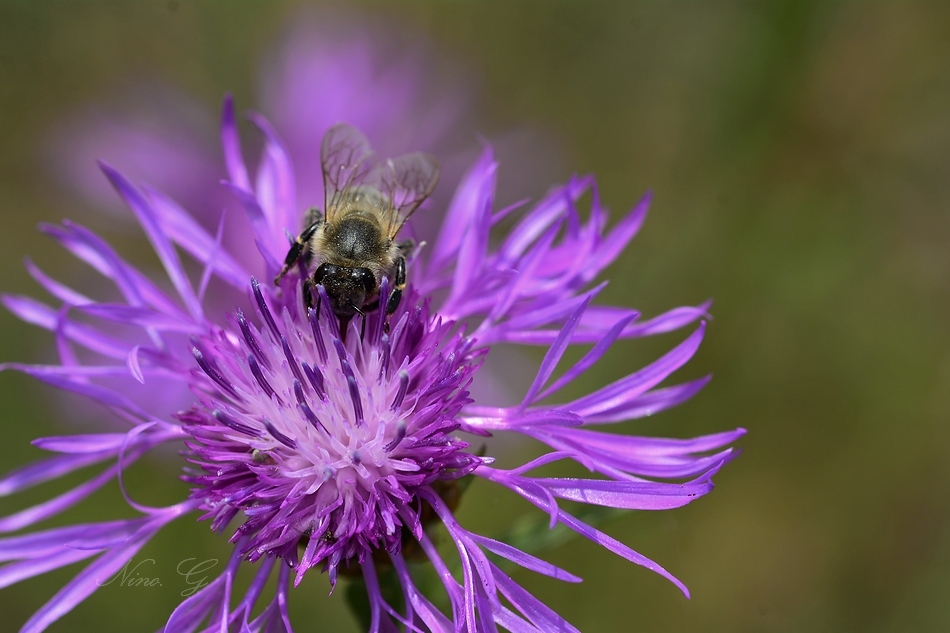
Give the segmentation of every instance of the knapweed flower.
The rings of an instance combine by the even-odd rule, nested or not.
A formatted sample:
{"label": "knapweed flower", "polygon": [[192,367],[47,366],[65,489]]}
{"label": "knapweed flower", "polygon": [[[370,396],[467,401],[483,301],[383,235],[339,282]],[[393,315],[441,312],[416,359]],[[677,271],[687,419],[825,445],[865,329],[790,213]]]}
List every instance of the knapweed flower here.
{"label": "knapweed flower", "polygon": [[[304,212],[295,204],[289,156],[275,134],[266,135],[264,159],[252,184],[241,153],[230,101],[221,127],[230,189],[247,211],[265,278],[256,281],[217,234],[206,232],[182,208],[153,189],[137,187],[107,164],[102,170],[140,223],[163,265],[174,295],[124,260],[92,231],[73,223],[43,227],[56,241],[116,285],[115,297],[99,302],[51,278],[31,264],[31,273],[59,304],[50,306],[25,297],[5,296],[5,305],[22,319],[53,331],[61,361],[51,365],[5,364],[62,388],[85,395],[111,410],[130,426],[127,432],[40,438],[34,444],[57,454],[0,479],[0,494],[9,494],[93,464],[108,463],[103,473],[54,499],[0,519],[2,532],[28,529],[80,502],[143,454],[165,443],[182,448],[182,470],[168,470],[191,484],[189,497],[170,507],[145,507],[129,499],[135,518],[38,530],[0,539],[0,587],[85,559],[95,559],[32,617],[22,631],[42,631],[116,574],[165,524],[187,515],[209,521],[211,529],[229,536],[234,551],[223,573],[172,612],[164,631],[290,631],[287,603],[304,577],[325,571],[332,587],[343,574],[362,577],[368,599],[369,631],[576,631],[504,571],[512,564],[571,583],[581,579],[509,544],[465,529],[454,512],[464,482],[477,477],[514,492],[561,525],[687,589],[665,569],[563,508],[562,501],[624,509],[658,510],[679,507],[711,491],[713,474],[736,454],[728,446],[744,433],[742,429],[686,440],[642,437],[597,431],[593,427],[643,417],[685,401],[707,384],[706,378],[672,386],[658,386],[695,353],[705,330],[701,322],[683,341],[655,362],[591,393],[557,405],[556,393],[594,365],[616,340],[675,330],[703,319],[707,306],[679,308],[648,320],[632,310],[593,304],[602,285],[591,285],[637,232],[647,212],[647,197],[609,228],[592,177],[574,178],[526,210],[494,208],[496,161],[487,147],[459,185],[437,238],[410,263],[411,275],[401,305],[387,320],[381,309],[341,326],[321,285],[314,308],[304,307],[297,273],[272,284],[292,235],[299,231]],[[504,343],[541,345],[548,349],[522,401],[509,407],[471,400],[469,388],[493,347]],[[514,434],[531,438],[548,448],[543,455],[513,469],[498,468],[481,438]],[[192,393],[189,406],[162,414],[141,407],[134,387],[152,384],[166,388],[172,403]],[[417,581],[419,565],[430,565],[444,588],[447,608],[440,609]],[[573,461],[592,473],[585,477],[538,476],[534,470],[556,461]],[[208,307],[210,288],[237,290],[229,316],[219,318]],[[582,358],[553,378],[568,346],[590,344]],[[232,590],[239,567],[256,564],[256,575],[243,595]],[[446,530],[457,555],[447,556],[432,540],[435,525]],[[379,583],[382,570],[396,577],[403,596],[394,601]],[[179,257],[188,253],[202,271],[196,287]],[[500,220],[520,214],[506,236],[493,235]],[[274,597],[259,606],[266,583],[276,573]],[[585,220],[577,204],[586,193],[592,201]],[[382,299],[392,290],[384,279]]]}

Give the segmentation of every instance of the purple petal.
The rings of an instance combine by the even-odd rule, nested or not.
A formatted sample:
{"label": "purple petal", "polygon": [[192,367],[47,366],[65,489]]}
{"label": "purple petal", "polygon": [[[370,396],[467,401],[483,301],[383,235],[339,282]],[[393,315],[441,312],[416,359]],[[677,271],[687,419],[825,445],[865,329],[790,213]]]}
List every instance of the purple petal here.
{"label": "purple petal", "polygon": [[391,559],[399,577],[402,588],[410,605],[419,617],[431,630],[447,633],[454,630],[452,623],[419,591],[413,582],[405,563],[401,555],[391,555]]}
{"label": "purple petal", "polygon": [[114,576],[166,523],[179,516],[182,506],[176,511],[169,511],[152,519],[122,545],[108,551],[87,567],[62,588],[59,592],[42,607],[34,615],[21,629],[21,633],[39,633],[66,614],[95,591],[101,584]]}
{"label": "purple petal", "polygon": [[197,260],[204,263],[210,268],[224,281],[233,287],[242,290],[246,287],[247,281],[251,276],[238,261],[220,247],[220,236],[223,230],[224,211],[219,226],[219,237],[213,237],[189,214],[172,200],[160,192],[146,186],[145,190],[155,208],[159,211],[163,229],[173,241]]}
{"label": "purple petal", "polygon": [[[524,314],[512,318],[502,324],[490,327],[483,333],[479,333],[479,344],[486,346],[498,342],[515,340],[518,335],[559,320],[573,313],[577,307],[597,294],[606,286],[605,282],[582,295],[524,312]],[[560,331],[551,331],[550,343],[553,343]]]}
{"label": "purple petal", "polygon": [[179,317],[147,308],[134,307],[119,303],[95,303],[75,307],[74,310],[102,320],[127,325],[137,326],[148,332],[152,331],[191,334],[203,334],[208,330],[205,322],[179,318]]}
{"label": "purple petal", "polygon": [[505,240],[499,252],[502,261],[515,261],[519,255],[527,249],[533,241],[546,231],[549,226],[563,216],[570,200],[577,200],[593,182],[593,178],[586,176],[579,178],[572,178],[568,184],[553,191],[520,220]]}
{"label": "purple petal", "polygon": [[702,324],[688,338],[675,348],[653,363],[634,373],[571,403],[570,408],[582,416],[591,415],[615,408],[632,400],[656,385],[687,362],[695,353],[703,337],[706,325]]}
{"label": "purple petal", "polygon": [[221,138],[225,162],[230,180],[236,187],[245,190],[250,190],[251,186],[240,145],[235,118],[233,98],[229,93],[225,97],[222,109]]}
{"label": "purple petal", "polygon": [[497,300],[488,315],[488,322],[497,321],[509,313],[510,308],[520,299],[534,291],[530,286],[532,282],[537,282],[536,276],[538,268],[556,236],[560,226],[554,224],[527,256],[516,264],[517,274],[511,279],[506,281],[504,285],[506,289],[499,300]]}
{"label": "purple petal", "polygon": [[40,225],[41,230],[54,238],[65,248],[82,260],[87,262],[103,275],[113,281],[128,303],[136,306],[149,305],[162,312],[185,316],[180,308],[146,276],[120,258],[108,244],[91,231],[71,221],[64,220],[62,226]]}
{"label": "purple petal", "polygon": [[[177,607],[170,616],[164,628],[165,633],[180,633],[194,631],[212,612],[217,606],[220,618],[210,617],[208,632],[217,628],[227,633],[228,616],[228,607],[230,599],[231,586],[242,559],[240,548],[235,547],[230,560],[222,573],[207,585],[191,595]],[[214,626],[214,619],[220,619],[219,627]]]}
{"label": "purple petal", "polygon": [[582,579],[548,562],[535,557],[505,543],[472,533],[470,537],[477,543],[489,551],[532,571],[567,582],[577,583],[582,581]]}
{"label": "purple petal", "polygon": [[451,264],[457,257],[464,239],[472,224],[484,209],[485,201],[490,200],[493,194],[497,165],[491,148],[486,146],[474,166],[466,173],[458,187],[444,219],[438,237],[434,242],[429,268],[434,273]]}
{"label": "purple petal", "polygon": [[51,437],[41,437],[34,440],[30,443],[46,451],[51,451],[55,453],[94,453],[100,451],[111,451],[117,454],[125,439],[125,433],[95,433],[90,435],[59,435]]}
{"label": "purple petal", "polygon": [[733,442],[744,434],[744,429],[688,440],[674,440],[663,438],[650,438],[597,432],[581,429],[550,428],[532,429],[526,433],[556,449],[580,452],[595,462],[595,470],[603,472],[603,466],[640,476],[672,478],[689,477],[709,470],[718,464],[733,458],[733,449],[726,449],[710,455],[703,455],[704,452],[714,450]]}
{"label": "purple petal", "polygon": [[85,550],[101,550],[129,539],[145,525],[147,518],[75,525],[47,530],[19,536],[0,538],[0,561],[16,560],[42,557],[66,548]]}
{"label": "purple petal", "polygon": [[51,331],[60,330],[66,338],[92,351],[108,357],[125,359],[128,352],[128,345],[104,335],[94,328],[86,325],[76,323],[68,319],[61,319],[55,310],[29,297],[9,295],[3,295],[0,299],[8,310],[23,321]]}
{"label": "purple petal", "polygon": [[535,379],[526,394],[522,402],[523,407],[529,405],[535,401],[537,395],[554,370],[571,341],[572,336],[583,314],[590,302],[590,297],[585,301],[581,303],[562,328],[558,337],[545,355]]}
{"label": "purple petal", "polygon": [[290,568],[281,564],[279,572],[275,597],[262,614],[250,623],[250,628],[256,631],[265,631],[269,633],[292,633],[287,606],[288,583]]}
{"label": "purple petal", "polygon": [[140,363],[139,354],[142,346],[136,344],[129,353],[127,360],[127,365],[130,372],[137,381],[141,384],[145,383],[144,377]]}
{"label": "purple petal", "polygon": [[537,627],[540,632],[553,631],[571,633],[581,633],[577,629],[542,602],[525,590],[496,566],[492,564],[492,574],[501,592],[511,603],[515,607]]}
{"label": "purple petal", "polygon": [[583,503],[623,509],[648,510],[665,510],[683,506],[712,490],[713,484],[705,478],[684,484],[580,479],[548,478],[533,480],[542,485],[557,497]]}
{"label": "purple petal", "polygon": [[24,263],[30,275],[53,296],[70,305],[79,305],[92,302],[92,300],[48,276],[40,269],[27,257]]}
{"label": "purple petal", "polygon": [[501,610],[495,614],[496,622],[506,630],[512,633],[547,633],[536,627],[506,607],[502,606]]}
{"label": "purple petal", "polygon": [[112,167],[100,161],[99,165],[116,190],[136,216],[164,267],[173,285],[190,313],[196,318],[202,318],[202,307],[187,276],[184,271],[177,253],[163,231],[155,210],[141,192]]}
{"label": "purple petal", "polygon": [[268,223],[267,218],[256,197],[251,193],[228,182],[224,182],[225,187],[235,195],[245,212],[252,226],[258,251],[263,258],[268,272],[268,276],[274,276],[281,268],[276,258],[276,251],[272,251],[267,239],[272,233]]}
{"label": "purple petal", "polygon": [[[504,420],[505,421],[496,428],[513,429],[535,426],[579,426],[584,424],[584,418],[573,411],[563,408],[546,408],[515,415]],[[486,427],[491,428],[490,423]]]}
{"label": "purple petal", "polygon": [[580,429],[563,428],[554,430],[552,434],[569,440],[575,444],[629,458],[658,459],[697,454],[718,449],[735,441],[746,433],[744,428],[690,439],[659,438],[636,436],[631,436]]}
{"label": "purple petal", "polygon": [[94,317],[118,323],[134,325],[144,328],[154,328],[158,330],[196,334],[202,334],[205,330],[204,326],[195,321],[183,320],[171,315],[145,308],[135,307],[123,304],[93,303],[75,307],[76,310]]}
{"label": "purple petal", "polygon": [[585,356],[567,371],[542,393],[539,399],[547,397],[560,389],[581,375],[598,361],[614,342],[626,326],[636,317],[635,313],[618,320]]}
{"label": "purple petal", "polygon": [[617,224],[606,238],[598,247],[589,261],[589,265],[586,270],[586,280],[591,280],[608,265],[615,260],[640,229],[645,219],[652,197],[652,192],[647,192],[630,213]]}
{"label": "purple petal", "polygon": [[652,390],[645,393],[626,404],[594,415],[585,416],[585,424],[591,424],[612,423],[645,417],[675,406],[689,399],[698,392],[711,380],[711,375],[690,382],[665,388]]}
{"label": "purple petal", "polygon": [[79,365],[79,361],[66,333],[66,327],[69,319],[68,314],[71,307],[67,304],[63,304],[57,312],[56,319],[56,327],[54,333],[54,340],[61,365],[68,367],[75,367]]}
{"label": "purple petal", "polygon": [[[195,631],[221,601],[223,592],[222,577],[220,576],[195,594],[189,597],[175,608],[168,620],[163,630],[166,633],[183,633]],[[214,631],[214,627],[210,626],[205,630]]]}
{"label": "purple petal", "polygon": [[114,282],[128,302],[140,305],[144,302],[138,292],[137,285],[132,278],[130,267],[120,258],[109,245],[91,231],[71,222],[64,222],[62,226],[41,223],[40,230],[54,239],[68,251],[91,266],[101,274]]}
{"label": "purple petal", "polygon": [[[450,306],[468,293],[473,280],[480,272],[487,253],[496,165],[493,165],[481,176],[488,182],[479,188],[477,197],[472,202],[469,223],[461,237],[450,296],[446,303]],[[450,313],[452,308],[446,308]]]}
{"label": "purple petal", "polygon": [[243,628],[248,628],[249,624],[248,620],[266,584],[269,579],[274,565],[276,561],[276,557],[268,557],[260,562],[260,566],[253,580],[247,590],[243,592],[241,600],[232,615],[231,622],[237,622],[239,614]]}
{"label": "purple petal", "polygon": [[644,567],[668,579],[681,590],[686,597],[690,597],[689,591],[685,585],[661,566],[615,539],[568,514],[563,511],[559,511],[559,520],[571,529],[612,552],[636,564]]}
{"label": "purple petal", "polygon": [[28,579],[91,557],[98,553],[94,551],[62,548],[41,558],[23,560],[5,565],[0,568],[0,588],[4,588]]}
{"label": "purple petal", "polygon": [[91,453],[59,455],[34,462],[17,469],[7,474],[0,482],[0,496],[6,496],[33,486],[62,476],[79,469],[102,461],[116,455],[118,448]]}
{"label": "purple petal", "polygon": [[258,175],[255,191],[263,209],[267,215],[271,229],[270,236],[282,236],[286,230],[295,233],[302,227],[298,227],[299,220],[295,214],[296,199],[293,169],[283,143],[270,123],[261,115],[251,114],[249,118],[265,136],[265,145]]}
{"label": "purple petal", "polygon": [[223,210],[220,217],[219,222],[214,241],[211,247],[207,252],[205,258],[205,266],[200,279],[198,291],[199,300],[204,300],[206,291],[212,275],[218,265],[221,256],[224,255],[222,248],[224,229],[226,221],[226,211]]}
{"label": "purple petal", "polygon": [[676,308],[647,321],[639,321],[630,325],[622,334],[622,338],[629,338],[647,336],[673,331],[700,319],[710,319],[708,312],[711,302],[707,302],[696,307],[684,307]]}
{"label": "purple petal", "polygon": [[[14,369],[30,375],[58,388],[85,396],[105,406],[126,412],[141,420],[150,419],[149,415],[130,400],[110,389],[89,383],[65,374],[64,368],[57,366],[50,367],[13,364],[0,365],[0,369]],[[82,375],[82,371],[70,372],[77,376]],[[123,368],[127,376],[127,368],[123,367]]]}
{"label": "purple petal", "polygon": [[115,478],[118,468],[114,466],[87,482],[45,502],[30,507],[0,519],[0,533],[18,530],[60,513],[84,499],[110,481]]}

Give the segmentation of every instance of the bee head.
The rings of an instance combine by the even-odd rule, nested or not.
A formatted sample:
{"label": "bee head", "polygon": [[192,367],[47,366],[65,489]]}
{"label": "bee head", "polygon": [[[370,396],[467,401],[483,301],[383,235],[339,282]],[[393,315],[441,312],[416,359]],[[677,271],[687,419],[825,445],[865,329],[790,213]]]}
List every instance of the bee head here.
{"label": "bee head", "polygon": [[351,316],[357,313],[374,293],[376,289],[376,278],[371,270],[363,267],[355,268],[335,265],[324,263],[318,267],[314,274],[314,283],[323,285],[330,301],[332,310],[339,316]]}

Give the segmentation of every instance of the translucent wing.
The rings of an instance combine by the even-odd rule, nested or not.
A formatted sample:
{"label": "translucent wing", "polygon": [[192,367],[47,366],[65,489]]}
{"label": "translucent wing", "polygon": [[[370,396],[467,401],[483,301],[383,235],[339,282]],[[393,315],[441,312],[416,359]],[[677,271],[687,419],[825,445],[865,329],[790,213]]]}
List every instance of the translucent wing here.
{"label": "translucent wing", "polygon": [[393,240],[406,221],[425,199],[432,193],[439,179],[440,168],[436,159],[430,155],[422,153],[412,153],[379,163],[370,179],[376,182],[379,189],[390,202],[388,217],[388,237]]}
{"label": "translucent wing", "polygon": [[321,158],[324,186],[326,222],[330,223],[337,219],[332,216],[349,190],[365,183],[373,169],[373,153],[365,136],[355,127],[340,123],[330,128],[324,136],[321,149]]}

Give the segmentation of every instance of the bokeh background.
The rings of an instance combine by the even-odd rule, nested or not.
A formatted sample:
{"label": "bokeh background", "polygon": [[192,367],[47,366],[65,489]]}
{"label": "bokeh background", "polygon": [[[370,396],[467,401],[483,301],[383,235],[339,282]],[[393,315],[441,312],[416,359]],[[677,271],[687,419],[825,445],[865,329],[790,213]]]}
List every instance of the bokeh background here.
{"label": "bokeh background", "polygon": [[[677,377],[715,376],[703,393],[677,409],[625,427],[629,432],[686,437],[744,425],[743,455],[717,476],[715,492],[682,510],[613,517],[603,529],[663,564],[690,586],[694,598],[686,601],[670,583],[583,540],[566,541],[547,556],[586,579],[579,587],[521,572],[516,578],[584,631],[950,631],[950,177],[950,4],[939,2],[400,2],[348,2],[346,15],[400,41],[427,42],[427,56],[465,71],[438,75],[447,91],[471,90],[472,106],[451,151],[478,148],[477,134],[512,141],[501,154],[502,205],[527,192],[537,197],[575,171],[597,173],[605,202],[619,213],[652,188],[656,199],[644,230],[612,269],[603,301],[637,307],[649,315],[712,297],[714,320],[698,356]],[[39,294],[21,265],[28,253],[51,271],[71,275],[72,261],[34,230],[36,223],[74,216],[109,235],[132,260],[147,246],[124,221],[105,213],[64,178],[57,141],[81,113],[120,118],[142,105],[142,95],[185,101],[211,141],[222,94],[232,91],[241,107],[266,110],[259,78],[293,22],[338,12],[342,6],[233,0],[116,2],[3,0],[0,9],[0,265],[3,291]],[[226,558],[227,545],[187,520],[165,531],[135,559],[153,558],[140,572],[162,580],[162,587],[104,587],[52,631],[155,631],[182,597],[175,567],[182,558]],[[52,389],[10,372],[0,375],[3,470],[37,458],[29,439],[76,429]],[[327,599],[326,580],[314,574],[290,598],[302,630],[357,631],[339,595]],[[81,567],[77,566],[0,591],[0,631],[14,631]],[[463,523],[487,531],[503,529],[529,508],[476,483],[460,510]],[[49,358],[50,336],[2,312],[0,316],[0,359],[23,361]],[[683,332],[626,343],[577,390],[604,383],[677,343]],[[133,481],[144,500],[174,500],[185,489],[169,475],[169,454],[136,465]],[[114,485],[71,516],[73,520],[100,520],[127,512]],[[48,497],[54,486],[0,501],[0,515]]]}

